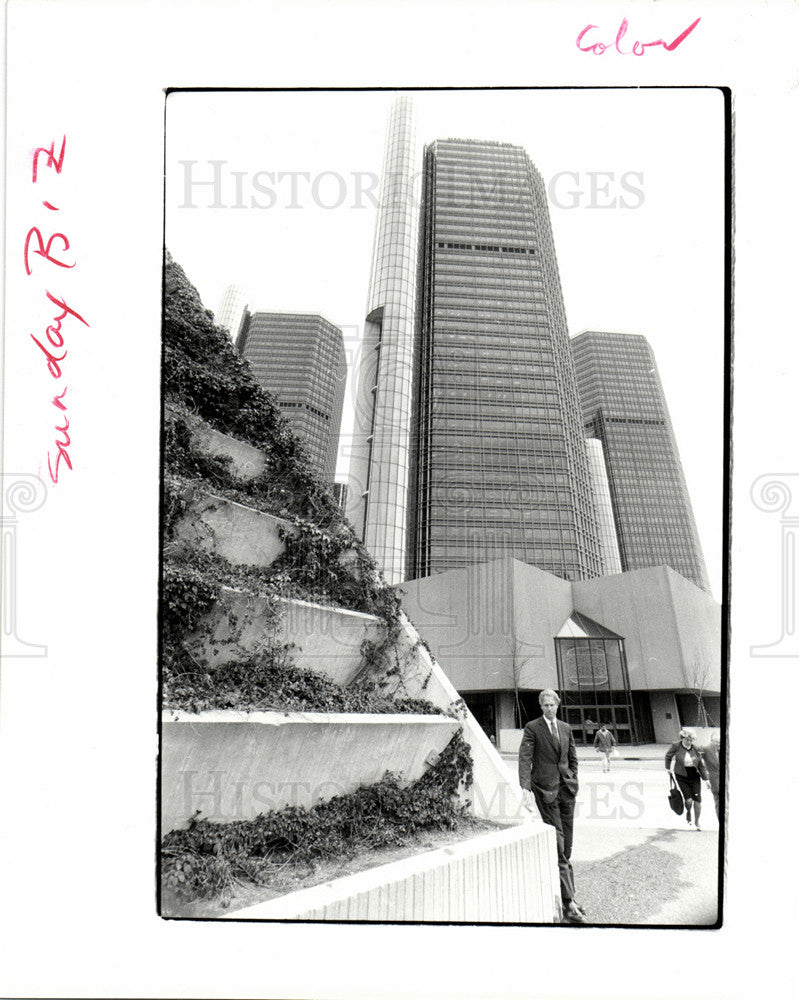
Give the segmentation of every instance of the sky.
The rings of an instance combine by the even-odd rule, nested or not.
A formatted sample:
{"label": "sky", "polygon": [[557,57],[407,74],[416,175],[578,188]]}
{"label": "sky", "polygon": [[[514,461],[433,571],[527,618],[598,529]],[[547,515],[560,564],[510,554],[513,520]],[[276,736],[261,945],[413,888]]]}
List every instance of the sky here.
{"label": "sky", "polygon": [[[654,350],[684,468],[714,596],[721,597],[724,407],[724,113],[721,93],[711,89],[414,91],[419,144],[448,137],[510,142],[524,147],[546,182],[569,333],[590,329],[645,334]],[[213,312],[228,284],[242,285],[252,310],[320,313],[342,329],[351,370],[356,366],[367,293],[386,122],[393,92],[212,92],[172,92],[166,102],[166,245]],[[354,388],[348,383],[338,478],[345,479]]]}

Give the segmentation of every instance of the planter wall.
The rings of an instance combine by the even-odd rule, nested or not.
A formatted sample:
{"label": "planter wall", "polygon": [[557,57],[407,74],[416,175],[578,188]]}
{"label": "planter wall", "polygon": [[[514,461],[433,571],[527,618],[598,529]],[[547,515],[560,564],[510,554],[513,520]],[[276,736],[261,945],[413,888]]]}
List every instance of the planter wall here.
{"label": "planter wall", "polygon": [[218,822],[253,818],[260,813],[293,805],[309,807],[380,780],[388,770],[400,774],[403,785],[419,778],[460,727],[457,720],[435,716],[252,712],[225,710],[194,714],[172,711],[163,712],[162,735],[162,835],[185,826],[198,809],[203,817]]}
{"label": "planter wall", "polygon": [[[203,621],[201,630],[186,641],[193,656],[213,669],[232,660],[250,657],[271,644],[293,643],[295,647],[288,654],[295,665],[322,673],[339,684],[348,684],[359,671],[362,663],[361,646],[362,640],[379,635],[380,623],[374,616],[290,599],[264,597],[231,588],[222,588],[220,598],[213,610]],[[275,607],[280,618],[275,628]]]}
{"label": "planter wall", "polygon": [[523,824],[318,886],[225,914],[227,919],[254,920],[447,922],[452,923],[551,923],[560,918],[560,898],[554,828],[535,824]]}

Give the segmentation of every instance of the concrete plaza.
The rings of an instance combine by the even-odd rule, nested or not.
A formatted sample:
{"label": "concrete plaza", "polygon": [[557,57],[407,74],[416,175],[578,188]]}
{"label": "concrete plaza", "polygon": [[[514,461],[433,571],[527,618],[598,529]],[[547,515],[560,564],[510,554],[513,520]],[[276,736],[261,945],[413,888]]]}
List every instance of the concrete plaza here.
{"label": "concrete plaza", "polygon": [[[602,772],[601,758],[592,750],[582,748],[578,751],[580,786],[576,807],[572,859],[575,875],[576,897],[586,911],[589,925],[707,926],[715,924],[717,913],[719,858],[719,824],[716,818],[712,795],[703,782],[701,832],[687,825],[685,817],[672,813],[667,802],[669,783],[663,759],[667,746],[654,746],[621,748],[622,757],[613,761],[609,773]],[[509,766],[515,767],[515,756],[503,755]]]}

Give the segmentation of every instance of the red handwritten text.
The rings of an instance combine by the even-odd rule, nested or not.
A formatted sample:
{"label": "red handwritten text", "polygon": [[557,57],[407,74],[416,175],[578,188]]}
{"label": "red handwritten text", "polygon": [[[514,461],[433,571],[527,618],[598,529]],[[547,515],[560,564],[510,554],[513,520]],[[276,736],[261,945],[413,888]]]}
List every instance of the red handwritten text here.
{"label": "red handwritten text", "polygon": [[[62,300],[55,297],[50,292],[46,291],[47,298],[62,310],[46,328],[46,340],[52,348],[59,349],[64,346],[64,338],[61,332],[61,323],[69,315],[73,316],[87,327],[90,326],[83,317]],[[61,378],[62,374],[60,364],[65,358],[67,354],[66,348],[62,355],[54,355],[38,338],[31,334],[31,338],[44,354],[47,359],[48,370],[53,378]]]}
{"label": "red handwritten text", "polygon": [[[55,445],[57,450],[55,460],[55,466],[53,467],[50,451],[48,449],[47,461],[50,478],[54,484],[58,484],[59,469],[62,458],[67,466],[71,471],[72,465],[67,449],[71,442],[70,436],[68,432],[69,424],[69,419],[65,416],[63,425],[56,425],[55,430],[63,436],[63,440],[55,439]],[[66,411],[66,406],[62,401],[67,391],[66,386],[61,394],[53,397],[52,402],[59,410]]]}
{"label": "red handwritten text", "polygon": [[673,40],[669,43],[662,39],[645,43],[638,40],[632,43],[632,47],[626,50],[622,48],[622,42],[627,32],[629,25],[628,19],[624,18],[618,30],[614,43],[604,43],[600,41],[585,45],[583,43],[585,36],[594,29],[598,29],[597,25],[589,24],[577,35],[576,44],[582,52],[591,52],[596,55],[602,55],[608,48],[614,48],[619,55],[628,55],[643,56],[647,48],[661,46],[667,51],[673,51],[692,33],[702,18],[698,18]]}
{"label": "red handwritten text", "polygon": [[[44,288],[45,295],[56,311],[41,337],[30,334],[32,340],[46,359],[47,370],[53,379],[63,379],[63,364],[68,354],[62,325],[69,316],[88,328],[89,324],[77,310],[67,304],[65,297],[59,297]],[[41,263],[36,266],[43,268],[48,264],[64,269],[73,269],[78,261],[64,258],[70,250],[70,239],[62,232],[55,232],[46,239],[38,225],[28,229],[23,252],[25,272],[29,277],[33,274],[32,255],[39,256]],[[67,392],[66,387],[50,400],[63,418],[63,422],[55,424],[54,450],[47,449],[47,466],[52,482],[58,484],[62,462],[70,470],[74,467],[68,450],[71,445],[70,424],[64,399]],[[47,147],[41,146],[32,151],[31,183],[35,184],[43,182],[42,169],[51,169],[59,176],[64,166],[66,139],[64,135],[57,154],[55,140]],[[58,212],[60,208],[47,199],[41,199],[41,205],[49,211]]]}

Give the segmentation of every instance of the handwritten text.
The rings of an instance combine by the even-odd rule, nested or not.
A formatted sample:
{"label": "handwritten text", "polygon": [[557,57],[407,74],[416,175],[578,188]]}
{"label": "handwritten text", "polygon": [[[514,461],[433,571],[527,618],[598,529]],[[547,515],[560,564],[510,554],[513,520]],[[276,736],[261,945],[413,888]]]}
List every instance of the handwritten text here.
{"label": "handwritten text", "polygon": [[602,55],[606,50],[614,48],[619,55],[628,55],[643,56],[647,48],[661,46],[667,51],[673,51],[692,33],[702,18],[698,18],[673,40],[669,43],[662,39],[648,42],[634,41],[631,48],[622,49],[622,42],[627,32],[629,25],[628,19],[624,17],[618,30],[614,43],[604,43],[600,41],[583,45],[584,37],[594,29],[598,29],[597,25],[589,24],[577,35],[576,44],[582,52],[591,52],[596,55]]}

